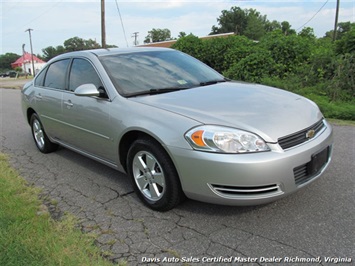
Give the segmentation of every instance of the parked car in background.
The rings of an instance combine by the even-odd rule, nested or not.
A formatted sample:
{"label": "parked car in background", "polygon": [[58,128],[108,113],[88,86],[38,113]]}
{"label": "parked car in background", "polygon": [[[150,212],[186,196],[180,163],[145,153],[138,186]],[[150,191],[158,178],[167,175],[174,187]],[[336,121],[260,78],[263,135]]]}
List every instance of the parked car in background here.
{"label": "parked car in background", "polygon": [[46,153],[54,151],[61,145],[128,174],[139,197],[150,208],[161,211],[165,211],[175,207],[186,197],[205,202],[229,205],[250,205],[263,204],[282,198],[309,184],[323,174],[331,159],[332,151],[332,128],[324,118],[316,104],[301,96],[282,90],[262,85],[231,81],[196,59],[178,51],[161,48],[140,48],[124,49],[103,49],[63,54],[51,60],[31,82],[25,85],[22,91],[22,106],[24,115],[31,128],[34,141],[40,151]]}
{"label": "parked car in background", "polygon": [[7,72],[2,73],[1,72],[0,77],[8,77],[13,78],[17,76],[17,72],[15,71],[9,71]]}

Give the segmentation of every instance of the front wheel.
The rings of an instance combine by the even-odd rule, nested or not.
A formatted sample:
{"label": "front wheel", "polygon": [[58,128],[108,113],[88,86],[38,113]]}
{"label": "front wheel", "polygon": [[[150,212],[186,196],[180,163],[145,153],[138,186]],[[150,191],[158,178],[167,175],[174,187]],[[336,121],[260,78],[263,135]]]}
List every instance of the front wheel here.
{"label": "front wheel", "polygon": [[167,211],[173,208],[177,205],[184,199],[184,195],[182,191],[178,175],[174,166],[170,158],[164,149],[156,142],[150,139],[139,139],[134,142],[129,150],[127,158],[127,170],[128,174],[131,178],[135,190],[140,199],[149,207],[155,210],[162,211]]}
{"label": "front wheel", "polygon": [[49,153],[55,151],[58,147],[58,145],[50,141],[45,132],[41,122],[37,114],[35,113],[31,116],[30,123],[33,138],[38,149],[43,153]]}

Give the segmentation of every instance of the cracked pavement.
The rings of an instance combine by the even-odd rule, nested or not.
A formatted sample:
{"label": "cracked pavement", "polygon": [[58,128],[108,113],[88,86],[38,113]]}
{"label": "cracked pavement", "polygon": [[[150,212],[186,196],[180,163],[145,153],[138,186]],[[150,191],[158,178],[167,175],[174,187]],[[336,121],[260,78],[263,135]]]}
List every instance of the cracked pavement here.
{"label": "cracked pavement", "polygon": [[[80,226],[84,232],[88,232],[97,234],[96,243],[112,262],[127,261],[129,265],[167,265],[163,260],[178,258],[179,262],[169,263],[169,265],[202,265],[202,258],[228,257],[259,258],[254,262],[229,263],[233,265],[273,265],[274,263],[261,262],[260,257],[280,257],[321,258],[321,265],[332,265],[325,262],[324,257],[346,257],[355,260],[355,220],[354,209],[355,197],[353,172],[355,159],[355,126],[334,126],[335,140],[333,160],[325,175],[307,187],[288,197],[267,205],[252,207],[232,207],[209,204],[188,200],[173,210],[163,213],[155,212],[145,207],[134,194],[130,181],[126,175],[64,148],[47,155],[40,153],[36,148],[31,135],[29,127],[22,115],[19,90],[0,89],[0,112],[1,152],[9,154],[10,162],[31,185],[42,188],[45,202],[56,219],[66,212],[73,214],[80,219]],[[208,265],[224,265],[228,263],[209,262]],[[299,263],[287,263],[292,266]]]}

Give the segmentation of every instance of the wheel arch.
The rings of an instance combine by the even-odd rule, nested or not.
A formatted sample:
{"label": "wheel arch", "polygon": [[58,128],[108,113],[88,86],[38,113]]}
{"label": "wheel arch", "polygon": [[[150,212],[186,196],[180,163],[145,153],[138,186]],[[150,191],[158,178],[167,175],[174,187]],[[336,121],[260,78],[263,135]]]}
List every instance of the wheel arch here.
{"label": "wheel arch", "polygon": [[30,121],[33,114],[36,113],[34,109],[30,108],[28,108],[26,114],[26,116],[28,124],[30,124]]}
{"label": "wheel arch", "polygon": [[[166,146],[162,144],[159,140],[148,133],[137,130],[126,132],[121,139],[119,147],[120,163],[126,172],[131,178],[136,192],[143,203],[154,210],[163,211],[170,210],[186,199],[186,196],[182,188],[181,179],[173,159]],[[147,199],[143,194],[142,190],[138,186],[135,180],[135,175],[133,169],[133,159],[138,153],[143,151],[144,154],[149,153],[155,157],[154,160],[160,164],[163,169],[164,175],[167,174],[164,178],[164,183],[162,183],[166,190],[163,196],[156,201],[152,202],[150,198]],[[154,183],[154,180],[149,181]]]}
{"label": "wheel arch", "polygon": [[153,141],[158,145],[159,145],[169,154],[161,143],[161,142],[151,135],[145,132],[138,130],[133,130],[126,132],[121,138],[121,139],[119,143],[119,161],[124,170],[127,172],[127,160],[126,160],[128,152],[134,141],[138,139],[149,139]]}

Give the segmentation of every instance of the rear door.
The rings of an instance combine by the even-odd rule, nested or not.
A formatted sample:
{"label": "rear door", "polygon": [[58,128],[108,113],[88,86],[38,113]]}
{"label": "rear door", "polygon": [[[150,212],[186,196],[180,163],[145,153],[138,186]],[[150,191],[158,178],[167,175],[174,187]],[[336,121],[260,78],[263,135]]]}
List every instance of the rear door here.
{"label": "rear door", "polygon": [[36,106],[36,111],[39,115],[42,123],[48,136],[52,138],[61,138],[65,132],[63,132],[61,124],[62,116],[62,100],[63,92],[66,87],[66,76],[68,69],[70,59],[65,59],[54,62],[46,68],[46,70],[41,72],[39,76],[36,78],[35,83],[36,88],[35,92]]}

